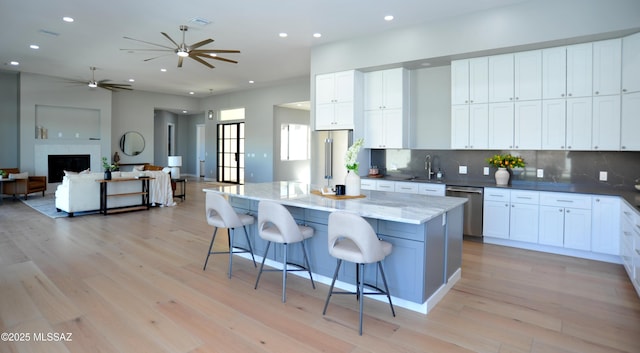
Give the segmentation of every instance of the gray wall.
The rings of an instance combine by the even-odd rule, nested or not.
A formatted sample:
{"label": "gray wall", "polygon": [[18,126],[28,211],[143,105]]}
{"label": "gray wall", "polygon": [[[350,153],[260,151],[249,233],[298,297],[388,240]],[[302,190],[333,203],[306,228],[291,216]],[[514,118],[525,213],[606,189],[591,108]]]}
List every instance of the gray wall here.
{"label": "gray wall", "polygon": [[19,83],[20,77],[19,73],[4,71],[0,70],[0,168],[11,168],[19,166],[19,113],[18,109],[19,103]]}

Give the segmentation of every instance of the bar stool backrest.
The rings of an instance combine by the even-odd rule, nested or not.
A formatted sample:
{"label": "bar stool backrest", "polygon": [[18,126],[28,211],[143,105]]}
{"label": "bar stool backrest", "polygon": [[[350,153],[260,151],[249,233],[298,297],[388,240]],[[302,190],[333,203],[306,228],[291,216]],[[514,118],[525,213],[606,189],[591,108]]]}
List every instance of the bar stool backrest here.
{"label": "bar stool backrest", "polygon": [[[341,211],[337,211],[329,214],[328,227],[328,245],[329,253],[333,256],[354,263],[374,263],[383,260],[386,256],[381,243],[372,227],[365,219],[358,215]],[[355,247],[343,246],[336,248],[337,244],[345,241],[354,243]]]}

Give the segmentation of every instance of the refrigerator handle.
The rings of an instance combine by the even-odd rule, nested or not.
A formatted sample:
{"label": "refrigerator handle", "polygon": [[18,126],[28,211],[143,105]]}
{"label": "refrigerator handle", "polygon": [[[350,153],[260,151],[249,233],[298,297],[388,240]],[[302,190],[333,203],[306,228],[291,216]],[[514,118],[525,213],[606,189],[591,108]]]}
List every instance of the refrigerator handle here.
{"label": "refrigerator handle", "polygon": [[329,184],[329,182],[332,178],[332,166],[333,162],[332,159],[333,143],[333,139],[329,138],[327,138],[324,145],[325,151],[325,174],[324,178],[327,179],[327,184]]}

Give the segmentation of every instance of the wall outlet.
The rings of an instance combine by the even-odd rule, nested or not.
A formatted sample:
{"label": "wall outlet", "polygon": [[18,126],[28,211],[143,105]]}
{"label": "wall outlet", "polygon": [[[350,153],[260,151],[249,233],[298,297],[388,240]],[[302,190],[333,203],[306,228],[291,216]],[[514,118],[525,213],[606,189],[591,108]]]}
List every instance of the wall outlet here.
{"label": "wall outlet", "polygon": [[543,178],[544,176],[544,170],[542,169],[537,169],[537,174],[536,172],[537,178]]}
{"label": "wall outlet", "polygon": [[483,175],[487,176],[487,174],[488,176],[490,172],[490,168],[488,167],[484,167],[483,170]]}
{"label": "wall outlet", "polygon": [[606,171],[600,171],[599,174],[599,181],[607,181],[608,177],[608,172]]}
{"label": "wall outlet", "polygon": [[459,174],[467,174],[467,166],[459,166]]}

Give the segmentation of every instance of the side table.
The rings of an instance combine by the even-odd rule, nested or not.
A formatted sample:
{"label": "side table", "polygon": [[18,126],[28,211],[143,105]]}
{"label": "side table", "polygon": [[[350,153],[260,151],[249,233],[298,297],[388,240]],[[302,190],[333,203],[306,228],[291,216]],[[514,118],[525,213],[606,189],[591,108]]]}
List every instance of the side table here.
{"label": "side table", "polygon": [[[179,178],[175,179],[171,179],[172,186],[173,192],[173,196],[174,198],[178,197],[179,199],[180,197],[183,202],[186,198],[186,179],[182,178]],[[179,194],[177,191],[177,187],[179,183],[180,185],[180,190]]]}

